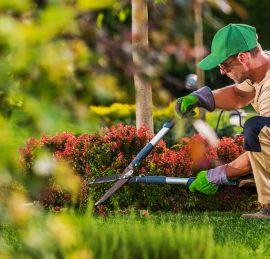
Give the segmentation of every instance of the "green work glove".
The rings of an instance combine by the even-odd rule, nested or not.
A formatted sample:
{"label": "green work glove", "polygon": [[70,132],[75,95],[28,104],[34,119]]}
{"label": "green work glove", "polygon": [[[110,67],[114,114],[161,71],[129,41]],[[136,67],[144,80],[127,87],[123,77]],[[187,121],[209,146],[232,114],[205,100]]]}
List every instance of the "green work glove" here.
{"label": "green work glove", "polygon": [[195,112],[192,110],[198,105],[199,99],[197,96],[191,94],[180,98],[176,100],[175,110],[177,115],[181,114],[180,115],[182,116],[188,113],[190,113],[193,115]]}
{"label": "green work glove", "polygon": [[198,191],[204,193],[204,194],[213,195],[217,192],[218,188],[218,186],[208,181],[207,176],[208,171],[200,171],[197,176],[195,180],[193,181],[189,187],[189,190],[192,192]]}
{"label": "green work glove", "polygon": [[209,111],[213,111],[215,108],[215,102],[214,97],[211,90],[208,86],[204,86],[206,87],[201,88],[186,96],[180,98],[176,100],[175,107],[175,112],[177,116],[181,115],[181,117],[185,116],[188,113],[192,113],[193,116],[195,112],[192,110],[196,107],[201,107]]}

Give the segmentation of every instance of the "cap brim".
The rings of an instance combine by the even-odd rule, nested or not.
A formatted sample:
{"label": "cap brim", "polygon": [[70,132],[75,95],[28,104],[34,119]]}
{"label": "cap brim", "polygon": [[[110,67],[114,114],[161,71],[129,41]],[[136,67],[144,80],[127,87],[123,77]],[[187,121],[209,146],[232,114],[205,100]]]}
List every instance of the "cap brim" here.
{"label": "cap brim", "polygon": [[228,58],[223,56],[218,56],[210,54],[210,55],[207,56],[196,65],[203,70],[209,70],[214,68]]}

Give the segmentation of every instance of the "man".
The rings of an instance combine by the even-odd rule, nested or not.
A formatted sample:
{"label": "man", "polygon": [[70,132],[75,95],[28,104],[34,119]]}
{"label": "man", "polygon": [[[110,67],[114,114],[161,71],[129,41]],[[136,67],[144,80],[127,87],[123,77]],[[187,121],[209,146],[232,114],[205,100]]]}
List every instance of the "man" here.
{"label": "man", "polygon": [[208,70],[218,66],[220,70],[221,75],[226,75],[234,81],[234,84],[217,90],[211,91],[209,87],[204,87],[187,96],[178,99],[175,107],[178,113],[182,115],[191,111],[196,107],[202,107],[211,112],[216,108],[229,110],[241,108],[251,103],[259,115],[247,120],[244,126],[244,134],[245,138],[244,147],[246,152],[232,162],[207,171],[203,171],[199,172],[195,180],[189,187],[191,191],[199,191],[208,194],[214,194],[217,190],[219,185],[230,185],[234,178],[246,174],[252,170],[258,194],[258,200],[261,205],[261,210],[253,214],[243,214],[242,217],[255,218],[270,218],[270,55],[263,51],[257,40],[258,39],[255,28],[248,25],[240,24],[229,24],[218,31],[213,38],[211,49],[211,53],[201,61],[198,65],[202,70]]}

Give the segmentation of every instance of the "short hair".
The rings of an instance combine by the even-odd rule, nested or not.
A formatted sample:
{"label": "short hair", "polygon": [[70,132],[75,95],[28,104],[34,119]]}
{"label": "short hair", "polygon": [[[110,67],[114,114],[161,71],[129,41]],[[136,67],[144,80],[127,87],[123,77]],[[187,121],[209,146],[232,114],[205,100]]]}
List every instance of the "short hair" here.
{"label": "short hair", "polygon": [[246,51],[250,53],[252,57],[254,57],[259,53],[260,49],[259,45],[256,46],[256,47],[248,51]]}

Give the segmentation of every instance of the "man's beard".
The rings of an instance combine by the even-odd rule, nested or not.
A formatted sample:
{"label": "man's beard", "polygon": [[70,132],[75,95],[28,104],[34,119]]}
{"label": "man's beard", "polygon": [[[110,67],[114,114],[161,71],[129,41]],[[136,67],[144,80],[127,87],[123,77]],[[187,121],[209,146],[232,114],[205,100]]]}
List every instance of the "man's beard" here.
{"label": "man's beard", "polygon": [[230,78],[237,84],[243,83],[245,80],[249,79],[246,73],[244,71],[241,75],[241,77],[232,77],[234,78],[230,77],[228,78]]}

